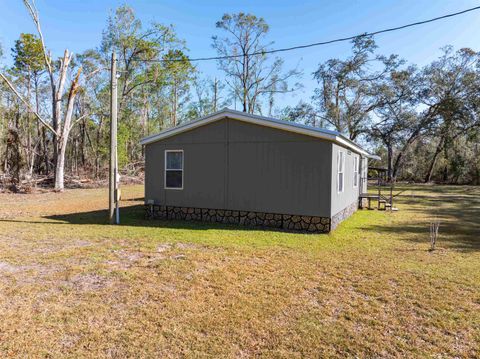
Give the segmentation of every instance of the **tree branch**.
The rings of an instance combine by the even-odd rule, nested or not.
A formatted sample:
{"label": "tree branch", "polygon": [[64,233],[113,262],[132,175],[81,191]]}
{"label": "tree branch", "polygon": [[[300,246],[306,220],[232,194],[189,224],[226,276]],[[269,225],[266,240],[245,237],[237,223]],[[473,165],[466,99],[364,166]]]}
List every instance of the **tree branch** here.
{"label": "tree branch", "polygon": [[8,86],[14,93],[27,107],[29,111],[33,113],[42,124],[43,125],[53,133],[56,134],[56,132],[51,125],[48,124],[32,107],[19,93],[11,82],[1,73],[0,72],[0,77],[6,82]]}

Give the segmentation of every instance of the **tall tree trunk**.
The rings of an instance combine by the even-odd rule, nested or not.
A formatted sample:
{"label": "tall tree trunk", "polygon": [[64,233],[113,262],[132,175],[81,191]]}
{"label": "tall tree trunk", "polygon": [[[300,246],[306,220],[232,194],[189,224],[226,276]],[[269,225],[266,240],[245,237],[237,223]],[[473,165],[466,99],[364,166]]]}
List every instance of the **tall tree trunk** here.
{"label": "tall tree trunk", "polygon": [[9,156],[7,159],[8,166],[8,170],[10,175],[11,183],[11,189],[16,193],[20,184],[21,157],[19,148],[20,144],[20,138],[19,140],[18,130],[12,127],[9,131],[9,136],[8,141],[10,145],[10,151],[8,152]]}
{"label": "tall tree trunk", "polygon": [[[86,148],[86,134],[87,132],[86,125],[85,121],[82,121],[80,129],[81,129],[80,144],[80,154],[81,164],[83,168],[85,168],[86,162],[86,152],[85,154]],[[78,172],[78,167],[77,170]]]}
{"label": "tall tree trunk", "polygon": [[432,177],[434,168],[439,155],[443,149],[443,145],[444,139],[442,138],[438,144],[434,154],[428,168],[424,181],[426,183],[430,182]]}
{"label": "tall tree trunk", "polygon": [[402,163],[404,152],[402,149],[398,154],[393,164],[393,168],[392,175],[393,178],[396,178],[398,174],[398,172]]}
{"label": "tall tree trunk", "polygon": [[[38,114],[39,110],[39,96],[38,73],[34,72],[34,77],[33,84],[34,82],[35,102],[35,109]],[[43,143],[42,128],[43,128],[37,120],[37,132],[38,142],[41,150],[43,153]],[[38,156],[37,159],[36,171],[38,175],[39,174],[41,173],[41,166],[42,156]]]}
{"label": "tall tree trunk", "polygon": [[216,112],[217,110],[218,92],[218,81],[216,77],[214,80],[214,85],[213,108],[213,112]]}
{"label": "tall tree trunk", "polygon": [[448,169],[449,157],[448,150],[447,146],[444,146],[444,154],[445,162],[446,162],[444,166],[443,172],[443,176],[442,181],[443,183],[447,183],[448,181]]}
{"label": "tall tree trunk", "polygon": [[22,165],[21,161],[20,140],[19,135],[20,119],[21,115],[19,106],[16,106],[16,110],[14,120],[14,124],[13,128],[10,128],[8,132],[9,134],[8,141],[10,148],[8,160],[7,165],[10,176],[11,182],[11,189],[16,193],[20,184],[20,174]]}
{"label": "tall tree trunk", "polygon": [[[148,107],[148,99],[147,95],[144,90],[143,92],[142,90],[143,102],[142,113],[141,118],[142,136],[144,137],[148,135],[148,118],[149,114]],[[143,150],[143,145],[142,147],[142,152]]]}
{"label": "tall tree trunk", "polygon": [[60,145],[60,147],[57,152],[57,156],[55,160],[56,165],[55,170],[55,190],[58,191],[63,191],[64,189],[64,176],[65,158],[66,146],[64,146]]}
{"label": "tall tree trunk", "polygon": [[177,86],[176,83],[173,87],[172,106],[172,125],[174,128],[177,124]]}
{"label": "tall tree trunk", "polygon": [[44,172],[46,176],[48,176],[50,167],[49,162],[48,145],[48,141],[46,133],[46,130],[43,126],[42,131],[42,138],[43,154],[43,158],[45,167]]}
{"label": "tall tree trunk", "polygon": [[243,100],[242,98],[243,106],[243,112],[247,112],[247,82],[248,78],[247,69],[247,62],[248,56],[245,52],[243,55],[243,68],[242,81],[243,89],[242,87]]}
{"label": "tall tree trunk", "polygon": [[[474,177],[473,184],[476,185],[480,185],[480,161],[477,160],[477,163],[475,164]],[[479,159],[480,157],[479,143],[478,140],[475,144],[475,149],[474,154],[475,152],[475,158]]]}
{"label": "tall tree trunk", "polygon": [[52,134],[53,156],[52,158],[53,162],[53,166],[55,170],[54,173],[54,180],[56,184],[56,177],[57,173],[56,168],[57,168],[58,148],[58,140],[57,136],[59,129],[58,123],[59,113],[57,113],[56,98],[56,90],[55,84],[53,78],[53,74],[51,79],[52,87],[52,123],[54,131]]}
{"label": "tall tree trunk", "polygon": [[421,131],[427,123],[427,122],[428,121],[424,120],[421,125],[417,126],[417,128],[412,132],[410,136],[402,147],[399,151],[393,166],[393,172],[392,174],[393,178],[396,178],[401,164],[402,164],[403,157],[406,152],[411,145],[412,145],[419,135]]}
{"label": "tall tree trunk", "polygon": [[388,181],[391,182],[393,181],[392,165],[393,159],[393,149],[391,143],[388,143],[387,146],[387,173]]}
{"label": "tall tree trunk", "polygon": [[[72,121],[73,111],[75,100],[78,89],[78,85],[79,79],[81,72],[81,67],[78,71],[76,76],[71,85],[67,102],[67,107],[63,124],[62,132],[58,142],[59,146],[58,145],[57,156],[55,159],[56,166],[55,169],[55,191],[64,191],[64,177],[65,157],[65,153],[72,125]],[[68,56],[68,52],[66,50],[66,57]]]}
{"label": "tall tree trunk", "polygon": [[101,157],[100,147],[101,133],[103,125],[103,116],[100,116],[99,124],[97,128],[96,136],[96,140],[95,161],[95,177],[97,180],[99,176],[100,166],[100,155]]}

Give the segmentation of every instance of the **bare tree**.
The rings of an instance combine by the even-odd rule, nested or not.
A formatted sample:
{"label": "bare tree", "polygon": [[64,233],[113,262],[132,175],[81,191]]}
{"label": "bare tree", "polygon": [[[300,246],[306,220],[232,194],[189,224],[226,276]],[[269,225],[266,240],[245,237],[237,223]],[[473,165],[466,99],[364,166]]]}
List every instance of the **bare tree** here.
{"label": "bare tree", "polygon": [[[34,1],[24,0],[24,3],[28,10],[36,27],[41,42],[45,64],[50,83],[51,99],[52,103],[51,122],[53,126],[46,126],[53,132],[54,144],[55,184],[55,190],[60,191],[64,190],[64,177],[65,155],[69,134],[73,125],[72,121],[75,99],[78,92],[81,68],[79,68],[69,87],[67,99],[65,107],[65,111],[62,111],[63,98],[65,94],[65,86],[71,62],[73,58],[73,54],[66,49],[57,71],[53,65],[51,57],[47,50],[44,39],[37,9]],[[48,121],[42,120],[41,122],[45,123]],[[36,117],[40,117],[38,113]]]}
{"label": "bare tree", "polygon": [[218,63],[220,68],[226,75],[226,81],[232,92],[233,96],[241,102],[243,111],[248,113],[261,112],[261,97],[270,97],[270,102],[273,95],[295,90],[300,85],[296,84],[289,89],[288,81],[300,74],[297,70],[282,72],[283,59],[277,58],[270,62],[266,52],[271,43],[264,43],[264,39],[269,30],[269,26],[263,18],[258,18],[254,15],[241,12],[237,14],[224,14],[221,20],[216,23],[216,27],[227,32],[227,38],[213,37],[213,46],[221,58]]}
{"label": "bare tree", "polygon": [[[41,43],[46,69],[50,80],[51,100],[52,109],[51,114],[51,121],[45,120],[38,112],[33,109],[28,100],[23,98],[8,79],[2,73],[1,76],[17,97],[21,99],[27,107],[46,128],[52,132],[54,141],[55,181],[55,190],[60,191],[64,190],[64,176],[65,154],[69,134],[73,125],[72,121],[75,99],[78,91],[81,68],[79,68],[77,73],[72,81],[69,89],[64,113],[62,110],[62,104],[65,93],[65,85],[68,71],[73,55],[66,49],[57,70],[56,70],[52,63],[51,57],[47,51],[39,19],[38,12],[33,1],[24,0],[24,3],[28,10],[36,26]],[[54,74],[58,70],[58,75]]]}
{"label": "bare tree", "polygon": [[223,92],[225,85],[216,78],[212,79],[199,79],[197,75],[194,80],[193,85],[194,92],[196,99],[189,104],[186,119],[189,120],[197,119],[198,117],[202,117],[214,112],[216,112],[220,109],[228,106],[228,99],[223,96]]}

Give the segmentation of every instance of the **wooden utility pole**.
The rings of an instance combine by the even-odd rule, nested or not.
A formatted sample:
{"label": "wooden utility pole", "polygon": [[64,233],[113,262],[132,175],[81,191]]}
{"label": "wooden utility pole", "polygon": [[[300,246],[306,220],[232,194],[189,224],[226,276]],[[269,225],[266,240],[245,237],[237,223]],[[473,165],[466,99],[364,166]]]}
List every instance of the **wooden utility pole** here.
{"label": "wooden utility pole", "polygon": [[[118,179],[117,156],[117,61],[115,52],[113,52],[111,60],[111,109],[110,116],[111,114],[110,129],[110,154],[109,177],[109,218],[110,224],[118,224]],[[117,210],[117,217],[115,214],[115,210]]]}

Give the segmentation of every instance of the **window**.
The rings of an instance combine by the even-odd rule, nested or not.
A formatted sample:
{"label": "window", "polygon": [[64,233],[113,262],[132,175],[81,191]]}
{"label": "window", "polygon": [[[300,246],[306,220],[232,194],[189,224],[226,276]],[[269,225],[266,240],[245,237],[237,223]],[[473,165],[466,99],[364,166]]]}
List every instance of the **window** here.
{"label": "window", "polygon": [[183,150],[165,150],[165,189],[183,189]]}
{"label": "window", "polygon": [[353,186],[356,187],[358,186],[358,157],[356,156],[353,157],[354,162],[353,167],[353,173],[354,177],[353,180]]}
{"label": "window", "polygon": [[338,192],[343,192],[344,190],[344,176],[345,158],[345,154],[342,150],[337,153],[337,183],[338,187],[337,188]]}

